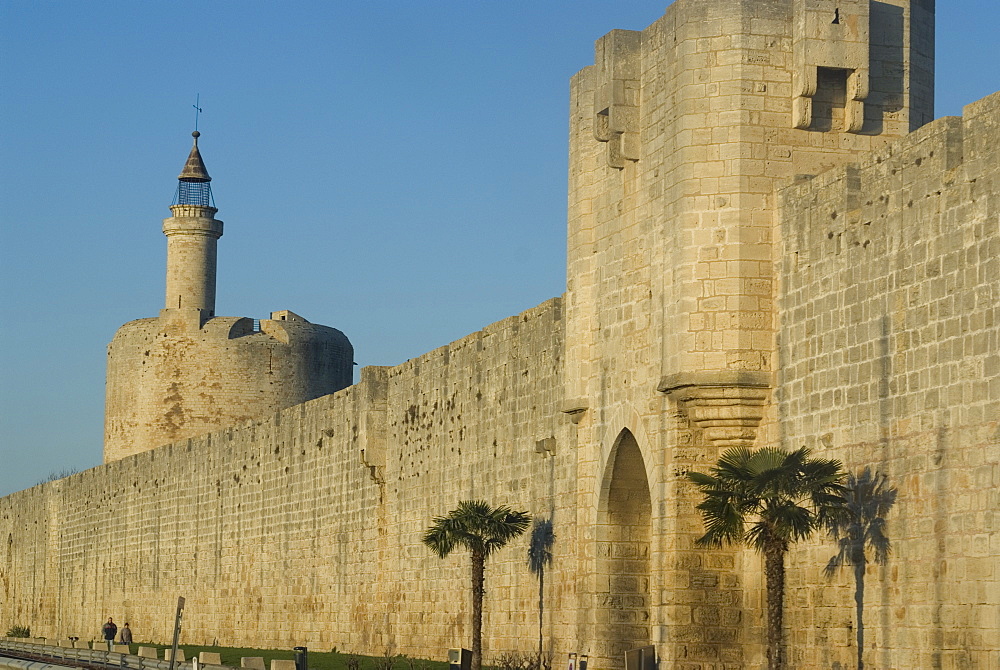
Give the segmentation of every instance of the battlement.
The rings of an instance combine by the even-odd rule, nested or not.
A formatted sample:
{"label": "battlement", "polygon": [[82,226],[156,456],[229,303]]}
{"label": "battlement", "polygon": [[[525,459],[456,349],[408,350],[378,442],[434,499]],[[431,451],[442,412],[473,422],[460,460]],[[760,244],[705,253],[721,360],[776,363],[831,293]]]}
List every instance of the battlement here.
{"label": "battlement", "polygon": [[799,264],[809,264],[808,254],[828,252],[837,254],[859,248],[877,257],[911,246],[924,232],[913,223],[938,226],[935,214],[955,203],[947,197],[958,198],[960,189],[967,188],[973,201],[995,167],[985,158],[1000,141],[997,120],[1000,116],[1000,92],[965,107],[963,117],[943,117],[924,126],[904,138],[862,157],[856,162],[812,176],[805,176],[780,191],[780,217],[785,222],[786,260],[795,255]]}

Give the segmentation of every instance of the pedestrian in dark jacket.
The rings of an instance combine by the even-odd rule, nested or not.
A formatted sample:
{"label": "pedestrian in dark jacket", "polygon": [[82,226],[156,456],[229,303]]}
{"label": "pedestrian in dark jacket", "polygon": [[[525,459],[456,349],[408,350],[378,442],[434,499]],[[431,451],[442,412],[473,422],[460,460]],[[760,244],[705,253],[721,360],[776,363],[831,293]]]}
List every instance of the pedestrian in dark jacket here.
{"label": "pedestrian in dark jacket", "polygon": [[118,629],[116,624],[114,624],[113,620],[110,616],[102,628],[102,635],[108,646],[108,650],[111,651]]}

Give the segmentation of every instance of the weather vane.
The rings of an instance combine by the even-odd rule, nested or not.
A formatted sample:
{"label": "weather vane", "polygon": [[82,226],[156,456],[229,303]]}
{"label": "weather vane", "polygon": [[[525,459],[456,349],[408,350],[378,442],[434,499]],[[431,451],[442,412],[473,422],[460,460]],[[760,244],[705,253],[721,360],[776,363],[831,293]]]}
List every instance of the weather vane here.
{"label": "weather vane", "polygon": [[195,117],[195,131],[198,131],[198,124],[199,114],[203,111],[200,107],[200,93],[196,95],[196,102],[192,107],[196,110]]}

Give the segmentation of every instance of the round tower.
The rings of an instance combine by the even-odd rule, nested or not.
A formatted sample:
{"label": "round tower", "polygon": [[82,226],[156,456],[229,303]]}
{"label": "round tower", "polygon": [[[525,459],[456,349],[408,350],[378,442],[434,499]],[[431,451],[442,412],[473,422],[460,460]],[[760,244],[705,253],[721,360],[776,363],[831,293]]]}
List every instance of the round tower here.
{"label": "round tower", "polygon": [[104,452],[106,462],[272,413],[348,387],[353,381],[353,348],[347,337],[338,330],[310,322],[287,309],[270,313],[270,319],[215,316],[215,299],[217,242],[224,231],[212,198],[211,180],[200,153],[196,130],[192,149],[179,179],[171,217],[162,221],[167,243],[166,302],[158,317],[135,320],[120,327],[108,347]]}

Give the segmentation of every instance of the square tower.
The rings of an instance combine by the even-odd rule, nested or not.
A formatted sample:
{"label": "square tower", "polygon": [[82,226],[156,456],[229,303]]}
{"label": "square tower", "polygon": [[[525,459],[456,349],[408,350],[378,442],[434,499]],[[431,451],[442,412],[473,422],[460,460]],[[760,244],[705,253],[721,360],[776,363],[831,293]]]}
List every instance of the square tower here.
{"label": "square tower", "polygon": [[[598,508],[614,489],[615,459],[623,430],[635,437],[653,497],[651,546],[670,548],[651,569],[649,590],[653,622],[696,621],[693,607],[679,594],[691,584],[691,567],[703,564],[692,542],[702,531],[684,477],[687,470],[713,462],[724,447],[759,445],[762,429],[774,424],[771,393],[775,369],[775,252],[780,242],[775,222],[776,188],[845,163],[895,140],[933,119],[933,1],[922,0],[676,0],[661,19],[642,31],[615,30],[597,41],[595,64],[577,73],[571,85],[565,410],[578,422],[582,473],[591,472]],[[720,610],[709,625],[693,627],[688,643],[719,646],[744,634]],[[677,658],[689,652],[666,625],[651,625],[649,641]],[[613,666],[618,652],[613,640],[597,656]],[[595,602],[601,602],[601,566],[595,567]],[[599,605],[590,629],[599,640],[602,617]],[[642,642],[632,634],[623,645]]]}

